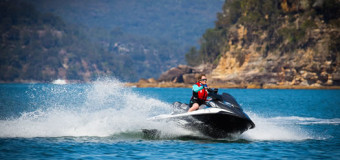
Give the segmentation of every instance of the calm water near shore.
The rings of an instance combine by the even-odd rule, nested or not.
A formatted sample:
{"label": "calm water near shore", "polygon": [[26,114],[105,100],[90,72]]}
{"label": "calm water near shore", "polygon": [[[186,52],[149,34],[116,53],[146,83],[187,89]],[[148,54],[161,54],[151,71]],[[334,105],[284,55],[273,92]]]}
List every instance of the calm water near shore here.
{"label": "calm water near shore", "polygon": [[[258,159],[340,159],[340,90],[319,90],[255,89],[220,89],[219,92],[227,92],[234,96],[244,110],[256,124],[256,128],[248,131],[238,137],[227,139],[211,139],[178,127],[172,124],[163,122],[151,122],[147,118],[160,114],[171,113],[170,104],[175,101],[188,102],[191,96],[191,88],[130,88],[115,80],[102,80],[87,84],[54,85],[50,84],[0,84],[0,159],[127,159]],[[156,129],[161,130],[161,136],[154,138],[145,137],[140,131],[144,128]]]}

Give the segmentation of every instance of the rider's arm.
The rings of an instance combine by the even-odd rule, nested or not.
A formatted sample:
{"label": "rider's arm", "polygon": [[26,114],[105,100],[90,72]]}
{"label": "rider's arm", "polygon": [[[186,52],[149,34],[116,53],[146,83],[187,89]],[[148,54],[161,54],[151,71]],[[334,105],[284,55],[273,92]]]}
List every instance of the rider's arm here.
{"label": "rider's arm", "polygon": [[198,92],[204,88],[203,86],[199,87],[197,86],[199,85],[194,84],[193,86],[193,90],[194,92]]}

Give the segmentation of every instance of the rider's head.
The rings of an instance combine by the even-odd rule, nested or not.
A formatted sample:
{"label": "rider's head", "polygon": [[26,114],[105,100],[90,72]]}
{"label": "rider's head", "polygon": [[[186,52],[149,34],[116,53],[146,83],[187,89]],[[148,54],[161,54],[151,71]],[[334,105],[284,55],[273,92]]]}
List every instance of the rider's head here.
{"label": "rider's head", "polygon": [[198,78],[198,82],[203,83],[201,84],[206,84],[207,80],[207,78],[205,74],[201,74]]}

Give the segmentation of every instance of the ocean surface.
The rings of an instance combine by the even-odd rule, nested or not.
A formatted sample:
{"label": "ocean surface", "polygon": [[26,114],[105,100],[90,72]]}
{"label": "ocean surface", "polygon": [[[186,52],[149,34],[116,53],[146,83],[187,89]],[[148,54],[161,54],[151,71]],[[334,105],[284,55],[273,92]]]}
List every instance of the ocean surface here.
{"label": "ocean surface", "polygon": [[[151,121],[147,118],[172,112],[170,106],[173,101],[188,102],[191,96],[191,88],[133,88],[125,87],[118,80],[110,79],[96,81],[90,84],[69,84],[65,85],[43,84],[0,84],[0,159],[140,159],[340,159],[340,90],[287,90],[265,89],[220,89],[219,92],[226,92],[233,95],[256,125],[255,129],[248,130],[240,136],[224,139],[212,139],[179,127],[171,123]],[[158,137],[147,137],[142,133],[142,129],[157,129],[162,132]]]}

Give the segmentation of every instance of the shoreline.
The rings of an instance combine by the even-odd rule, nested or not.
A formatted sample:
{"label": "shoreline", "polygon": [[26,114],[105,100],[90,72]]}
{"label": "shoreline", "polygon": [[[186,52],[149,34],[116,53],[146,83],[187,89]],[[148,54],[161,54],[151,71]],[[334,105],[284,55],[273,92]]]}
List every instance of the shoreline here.
{"label": "shoreline", "polygon": [[[209,84],[210,89],[211,88],[216,88],[237,89],[316,89],[314,90],[321,89],[325,89],[336,90],[340,89],[340,86],[312,86],[290,85],[285,85],[265,84],[261,85],[257,84],[238,84],[218,83]],[[125,87],[147,88],[191,88],[193,84],[182,83],[166,82],[148,82],[150,83],[145,82],[139,83],[141,82],[122,82]],[[54,83],[48,82],[43,82],[31,81],[29,82],[0,82],[0,84],[52,84]],[[64,84],[54,84],[57,85],[77,84],[81,84],[92,83],[90,82],[78,82],[80,81],[74,82],[76,81],[70,82],[70,81]]]}
{"label": "shoreline", "polygon": [[[280,85],[266,84],[262,85],[252,84],[210,84],[209,87],[214,88],[226,88],[245,89],[336,89],[340,89],[340,86],[308,86],[288,85]],[[140,83],[136,82],[138,83],[124,83],[124,85],[128,87],[147,88],[191,88],[193,84],[177,83],[169,82],[149,83]]]}

